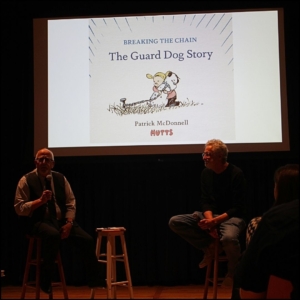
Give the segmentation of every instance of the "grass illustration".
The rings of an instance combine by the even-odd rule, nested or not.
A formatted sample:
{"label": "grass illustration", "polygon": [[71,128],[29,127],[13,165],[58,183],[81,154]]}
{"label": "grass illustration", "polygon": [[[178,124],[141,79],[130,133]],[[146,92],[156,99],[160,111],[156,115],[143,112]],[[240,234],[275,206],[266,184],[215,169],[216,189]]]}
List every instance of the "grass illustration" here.
{"label": "grass illustration", "polygon": [[115,114],[119,116],[134,114],[151,114],[172,109],[181,109],[192,106],[196,106],[200,104],[198,103],[197,103],[192,100],[187,99],[186,101],[180,101],[180,104],[177,106],[173,106],[167,107],[163,104],[159,105],[151,105],[150,102],[140,103],[135,104],[133,103],[125,104],[121,103],[117,104],[109,105],[108,111]]}

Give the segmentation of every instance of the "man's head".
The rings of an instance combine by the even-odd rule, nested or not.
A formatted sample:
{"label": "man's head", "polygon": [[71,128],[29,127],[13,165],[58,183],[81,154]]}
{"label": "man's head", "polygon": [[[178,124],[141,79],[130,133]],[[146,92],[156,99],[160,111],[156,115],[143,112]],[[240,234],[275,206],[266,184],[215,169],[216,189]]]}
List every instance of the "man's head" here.
{"label": "man's head", "polygon": [[55,164],[54,160],[54,156],[53,152],[48,149],[44,148],[42,149],[40,149],[36,154],[35,159],[35,163],[37,170],[38,174],[44,177],[46,177],[49,173],[50,175],[51,170],[54,166]]}
{"label": "man's head", "polygon": [[206,167],[212,169],[216,168],[218,169],[222,166],[227,163],[228,149],[226,145],[220,140],[216,139],[210,139],[205,145],[204,151],[202,154],[203,159]]}
{"label": "man's head", "polygon": [[276,205],[292,201],[292,200],[299,199],[299,164],[288,164],[278,168],[275,172],[274,177],[274,191],[275,205]]}

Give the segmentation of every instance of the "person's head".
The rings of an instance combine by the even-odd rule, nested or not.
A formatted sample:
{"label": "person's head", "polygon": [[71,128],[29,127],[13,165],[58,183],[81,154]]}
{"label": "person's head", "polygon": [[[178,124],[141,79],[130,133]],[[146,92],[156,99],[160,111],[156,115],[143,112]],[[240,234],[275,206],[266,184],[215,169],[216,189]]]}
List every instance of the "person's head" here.
{"label": "person's head", "polygon": [[52,168],[53,168],[55,163],[54,160],[54,156],[53,152],[46,148],[44,148],[37,151],[35,158],[35,163],[37,170],[38,174],[44,177],[45,177],[50,173]]}
{"label": "person's head", "polygon": [[299,164],[288,164],[283,166],[282,166],[277,169],[274,174],[274,195],[275,201],[274,205],[278,205],[284,203],[292,201],[292,200],[299,199]]}
{"label": "person's head", "polygon": [[158,72],[153,76],[150,74],[146,74],[146,77],[149,79],[153,79],[154,86],[158,87],[159,86],[163,83],[166,77],[166,74],[162,72]]}
{"label": "person's head", "polygon": [[227,146],[220,140],[218,139],[211,139],[206,142],[202,156],[206,167],[212,169],[223,165],[227,162],[228,150]]}

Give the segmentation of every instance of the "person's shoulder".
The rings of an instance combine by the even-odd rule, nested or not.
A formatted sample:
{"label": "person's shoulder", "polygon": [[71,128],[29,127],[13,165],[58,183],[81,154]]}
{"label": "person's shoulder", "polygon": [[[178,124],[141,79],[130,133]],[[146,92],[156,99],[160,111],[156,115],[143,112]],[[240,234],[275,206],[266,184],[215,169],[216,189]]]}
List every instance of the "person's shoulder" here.
{"label": "person's shoulder", "polygon": [[22,176],[22,178],[35,177],[33,176],[38,177],[36,170],[37,169],[35,169],[31,171]]}
{"label": "person's shoulder", "polygon": [[299,199],[295,199],[295,200],[289,202],[274,206],[264,213],[262,218],[261,221],[262,222],[267,224],[273,228],[282,228],[286,231],[288,227],[298,228],[299,231]]}
{"label": "person's shoulder", "polygon": [[242,169],[234,164],[230,163],[229,163],[228,167],[233,170],[237,172],[239,172],[243,173]]}
{"label": "person's shoulder", "polygon": [[64,176],[61,172],[55,171],[52,170],[51,173],[53,176]]}
{"label": "person's shoulder", "polygon": [[51,173],[53,177],[53,178],[64,179],[65,179],[64,173],[63,175],[62,173],[55,171],[51,171]]}
{"label": "person's shoulder", "polygon": [[201,171],[202,176],[203,175],[213,174],[214,172],[210,169],[206,167]]}
{"label": "person's shoulder", "polygon": [[286,213],[299,215],[299,199],[295,199],[295,200],[284,203],[277,205],[274,206],[267,211],[264,215],[267,216],[277,214],[283,215],[281,214]]}
{"label": "person's shoulder", "polygon": [[242,169],[239,167],[231,163],[230,162],[227,168],[228,172],[229,172],[233,175],[231,176],[237,176],[244,177],[244,173]]}

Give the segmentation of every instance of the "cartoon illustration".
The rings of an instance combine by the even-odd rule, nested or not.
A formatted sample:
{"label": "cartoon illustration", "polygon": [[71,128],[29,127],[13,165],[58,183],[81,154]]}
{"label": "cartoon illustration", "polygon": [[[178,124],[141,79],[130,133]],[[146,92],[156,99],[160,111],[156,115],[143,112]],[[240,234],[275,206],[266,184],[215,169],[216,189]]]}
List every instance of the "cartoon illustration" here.
{"label": "cartoon illustration", "polygon": [[156,101],[155,102],[155,104],[165,104],[165,107],[177,106],[181,103],[180,101],[176,101],[177,97],[177,94],[175,90],[177,87],[178,82],[179,84],[179,77],[175,73],[171,71],[167,71],[166,73],[158,72],[153,76],[151,74],[147,74],[146,77],[150,79],[153,79],[154,84],[153,89],[154,92],[150,98],[150,99],[155,100],[159,98],[160,97],[161,99],[162,92],[166,94],[167,94],[167,98],[162,100],[164,101],[160,103]]}
{"label": "cartoon illustration", "polygon": [[[177,94],[175,90],[179,81],[179,77],[175,73],[171,71],[167,71],[166,73],[158,72],[153,75],[149,74],[145,74],[148,79],[153,79],[154,84],[152,88],[153,92],[149,99],[135,102],[131,103],[125,103],[127,99],[125,98],[121,98],[120,101],[122,104],[123,109],[128,106],[132,106],[144,103],[147,103],[148,106],[162,106],[167,107],[178,106],[182,103],[180,101],[176,101],[177,99]],[[167,94],[166,97],[163,97],[163,94]]]}
{"label": "cartoon illustration", "polygon": [[166,107],[178,106],[182,103],[180,101],[176,101],[177,99],[177,94],[175,90],[177,87],[178,82],[179,84],[179,79],[180,79],[177,74],[173,73],[172,71],[168,71],[165,79],[165,83],[167,87],[164,91],[164,93],[167,93],[167,102]]}
{"label": "cartoon illustration", "polygon": [[[165,78],[168,75],[162,72],[158,72],[153,76],[150,74],[146,74],[146,77],[149,79],[153,79],[153,84],[154,82],[153,89],[153,93],[150,98],[150,100],[155,100],[156,100],[160,97],[162,97],[161,95],[163,91],[167,88],[167,84],[165,82]],[[155,103],[155,104],[159,104],[157,100]],[[164,104],[164,102],[162,102],[161,104]],[[152,105],[153,105],[153,103],[149,103]]]}

